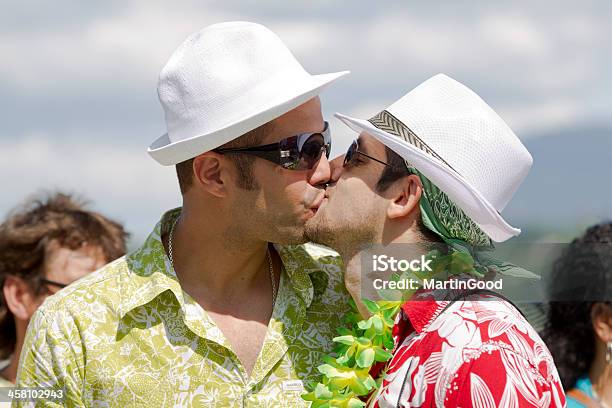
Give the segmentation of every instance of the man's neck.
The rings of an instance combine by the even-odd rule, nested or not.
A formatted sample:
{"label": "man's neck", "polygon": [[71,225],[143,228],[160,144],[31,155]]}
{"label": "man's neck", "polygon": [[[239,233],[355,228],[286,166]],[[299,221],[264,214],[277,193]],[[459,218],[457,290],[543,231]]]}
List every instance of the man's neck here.
{"label": "man's neck", "polygon": [[598,340],[596,348],[595,357],[591,366],[589,375],[592,383],[593,388],[602,402],[603,402],[608,406],[612,406],[612,367],[607,362],[605,358],[605,351],[606,345],[602,342]]}
{"label": "man's neck", "polygon": [[[183,209],[172,234],[173,265],[181,286],[208,314],[228,341],[249,376],[252,371],[259,355],[267,332],[269,321],[273,311],[273,287],[280,287],[278,276],[281,269],[280,257],[271,250],[273,270],[277,272],[271,276],[267,252],[269,243],[251,239],[244,233],[223,224],[224,216],[217,211],[199,211],[195,214]],[[169,234],[162,238],[168,252]],[[274,283],[270,282],[273,275]]]}
{"label": "man's neck", "polygon": [[[266,278],[266,285],[270,285],[268,276],[267,241],[249,241],[243,237],[237,237],[235,233],[214,221],[201,219],[188,212],[183,211],[177,221],[172,237],[173,266],[182,286],[194,298],[206,299],[213,303],[238,301],[248,296],[252,289],[261,284],[262,278]],[[168,253],[169,233],[163,237],[164,245]]]}
{"label": "man's neck", "polygon": [[362,301],[363,298],[375,299],[377,295],[372,287],[364,278],[368,271],[365,270],[365,264],[362,268],[362,257],[364,253],[370,251],[374,245],[387,246],[397,244],[419,244],[421,237],[411,229],[407,229],[402,233],[396,234],[391,238],[386,239],[385,234],[374,242],[366,245],[362,243],[349,245],[339,250],[339,253],[345,266],[345,285],[348,291],[354,300],[360,313],[363,317],[367,317],[371,314],[367,310]]}

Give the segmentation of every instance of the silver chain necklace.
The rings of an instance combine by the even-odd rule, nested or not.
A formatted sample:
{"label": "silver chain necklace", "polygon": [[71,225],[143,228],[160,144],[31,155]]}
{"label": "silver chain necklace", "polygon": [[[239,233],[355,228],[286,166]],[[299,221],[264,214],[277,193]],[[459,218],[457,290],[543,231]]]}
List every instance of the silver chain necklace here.
{"label": "silver chain necklace", "polygon": [[[272,289],[272,305],[274,308],[277,292],[275,278],[273,269],[273,265],[270,253],[269,248],[267,248],[266,255],[268,261],[269,271]],[[169,234],[168,243],[168,254],[171,265],[174,270],[173,251],[173,246],[172,241],[174,233],[175,227],[180,217],[177,217],[173,223]]]}

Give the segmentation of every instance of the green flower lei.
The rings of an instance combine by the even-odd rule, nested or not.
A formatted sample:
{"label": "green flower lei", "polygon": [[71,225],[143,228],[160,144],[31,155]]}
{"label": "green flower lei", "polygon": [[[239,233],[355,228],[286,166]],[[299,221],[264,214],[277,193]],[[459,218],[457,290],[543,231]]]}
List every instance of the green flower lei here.
{"label": "green flower lei", "polygon": [[351,329],[343,328],[338,330],[340,335],[332,340],[338,344],[334,350],[336,358],[329,355],[323,357],[323,364],[317,368],[323,375],[322,381],[315,385],[309,393],[302,395],[303,400],[312,401],[312,408],[341,407],[364,407],[365,403],[359,398],[369,395],[373,389],[380,387],[381,378],[374,380],[370,374],[370,370],[374,363],[387,361],[393,356],[388,350],[393,349],[394,345],[392,334],[395,316],[398,312],[402,303],[398,301],[383,301],[375,302],[364,299],[363,302],[372,315],[368,320],[361,320],[355,304],[351,301],[352,311],[346,316],[346,321],[353,323]]}
{"label": "green flower lei", "polygon": [[[380,291],[384,299],[394,298],[400,300],[386,300],[374,301],[363,299],[363,303],[372,315],[366,319],[361,318],[354,301],[350,300],[351,310],[344,319],[349,328],[344,327],[338,329],[339,336],[333,339],[336,345],[332,353],[323,357],[323,364],[317,367],[322,376],[321,382],[307,386],[310,392],[302,395],[303,400],[312,402],[312,408],[322,408],[335,407],[352,408],[363,407],[367,404],[360,398],[366,397],[379,387],[382,381],[382,376],[376,379],[372,378],[369,371],[376,362],[385,362],[391,359],[394,346],[392,331],[396,316],[402,304],[411,297],[418,289],[413,290]],[[395,274],[390,278],[396,280],[409,278],[422,283],[426,279],[434,279],[445,280],[454,275],[470,275],[481,279],[489,270],[503,275],[534,279],[540,278],[528,271],[510,264],[472,254],[467,248],[457,246],[445,254],[438,250],[429,251],[425,258],[431,259],[431,272],[405,272],[400,275]]]}

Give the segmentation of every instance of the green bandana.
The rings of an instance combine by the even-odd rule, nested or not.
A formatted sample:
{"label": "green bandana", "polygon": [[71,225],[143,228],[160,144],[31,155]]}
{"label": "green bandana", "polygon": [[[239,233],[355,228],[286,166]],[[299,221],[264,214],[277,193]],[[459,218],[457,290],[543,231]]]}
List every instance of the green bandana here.
{"label": "green bandana", "polygon": [[420,201],[421,216],[424,224],[427,228],[437,234],[445,242],[450,245],[465,245],[466,242],[472,246],[487,247],[492,247],[492,243],[488,235],[477,226],[449,197],[417,170],[406,162],[406,164],[411,172],[419,176],[423,187],[423,194]]}
{"label": "green bandana", "polygon": [[420,202],[421,217],[424,225],[430,230],[439,236],[452,250],[467,253],[474,259],[474,274],[481,277],[488,272],[493,272],[508,276],[539,279],[539,276],[525,269],[505,261],[499,260],[485,253],[494,250],[494,246],[489,236],[479,227],[441,190],[415,168],[406,162],[408,169],[419,177],[423,186],[423,192]]}

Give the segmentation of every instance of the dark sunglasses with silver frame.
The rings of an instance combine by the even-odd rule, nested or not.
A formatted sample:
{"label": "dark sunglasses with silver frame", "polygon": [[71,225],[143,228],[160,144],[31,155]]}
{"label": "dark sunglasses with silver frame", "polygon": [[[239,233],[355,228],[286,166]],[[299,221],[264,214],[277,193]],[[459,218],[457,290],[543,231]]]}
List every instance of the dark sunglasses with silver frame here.
{"label": "dark sunglasses with silver frame", "polygon": [[354,140],[348,149],[346,153],[344,158],[343,167],[348,165],[359,155],[361,155],[386,166],[392,166],[385,162],[375,158],[359,150],[359,145],[357,140]]}
{"label": "dark sunglasses with silver frame", "polygon": [[324,150],[328,159],[331,149],[331,139],[328,122],[324,122],[324,128],[322,132],[306,133],[285,138],[276,143],[250,147],[238,148],[214,149],[216,153],[239,153],[252,155],[264,159],[281,166],[286,169],[297,170],[309,170],[313,168],[319,160]]}

